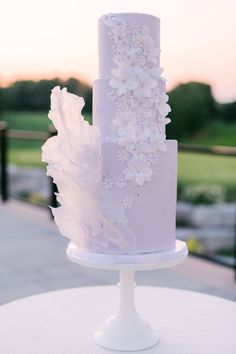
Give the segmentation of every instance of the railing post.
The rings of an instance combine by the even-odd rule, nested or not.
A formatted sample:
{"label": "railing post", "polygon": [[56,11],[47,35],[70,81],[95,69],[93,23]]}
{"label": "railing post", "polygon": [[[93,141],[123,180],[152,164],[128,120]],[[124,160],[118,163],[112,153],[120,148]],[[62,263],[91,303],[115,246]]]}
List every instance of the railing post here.
{"label": "railing post", "polygon": [[234,279],[236,282],[236,192],[235,194],[234,203],[235,207],[235,211],[234,224]]}
{"label": "railing post", "polygon": [[[52,177],[49,176],[50,192],[49,203],[51,207],[57,207],[58,204],[57,203],[56,194],[54,194],[58,192],[58,190],[56,185],[53,181]],[[49,137],[52,137],[56,135],[57,133],[57,132],[53,126],[49,126]],[[51,217],[53,217],[51,210],[49,208]]]}
{"label": "railing post", "polygon": [[5,122],[1,121],[0,122],[0,146],[1,166],[1,197],[3,202],[6,202],[8,199],[8,183],[7,164],[7,126]]}

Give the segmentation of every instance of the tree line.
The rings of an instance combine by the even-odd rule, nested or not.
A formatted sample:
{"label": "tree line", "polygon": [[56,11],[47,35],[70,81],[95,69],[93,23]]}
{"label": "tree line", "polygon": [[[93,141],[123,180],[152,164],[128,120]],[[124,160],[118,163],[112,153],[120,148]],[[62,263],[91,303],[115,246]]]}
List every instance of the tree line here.
{"label": "tree line", "polygon": [[[203,128],[213,121],[218,119],[229,123],[236,122],[236,102],[221,104],[214,99],[210,85],[203,83],[193,82],[179,85],[169,92],[169,103],[172,110],[169,115],[173,123],[167,126],[167,130],[168,138],[180,138],[191,135]],[[67,87],[68,91],[84,97],[86,103],[83,112],[92,113],[92,88],[86,83],[74,78],[70,78],[66,80],[56,78],[51,80],[45,80],[35,81],[27,80],[17,81],[5,88],[0,88],[0,110],[37,111],[48,111],[50,104],[50,93],[53,87],[58,86]]]}
{"label": "tree line", "polygon": [[67,87],[68,91],[70,92],[84,97],[86,104],[84,108],[84,112],[91,112],[92,108],[92,91],[91,87],[86,83],[75,78],[70,78],[66,80],[62,80],[58,78],[55,78],[51,80],[42,80],[38,81],[26,80],[17,81],[5,88],[0,88],[0,110],[27,111],[48,111],[50,106],[50,94],[53,87],[58,86],[63,87]]}

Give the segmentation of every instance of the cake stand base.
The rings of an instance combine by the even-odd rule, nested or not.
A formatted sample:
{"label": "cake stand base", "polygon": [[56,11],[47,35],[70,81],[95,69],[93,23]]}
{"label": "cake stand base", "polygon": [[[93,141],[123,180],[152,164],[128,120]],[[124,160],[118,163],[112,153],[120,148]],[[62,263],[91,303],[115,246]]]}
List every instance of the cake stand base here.
{"label": "cake stand base", "polygon": [[176,241],[175,248],[172,250],[149,254],[141,255],[131,255],[117,256],[97,255],[80,252],[75,244],[70,243],[67,249],[67,255],[70,260],[74,262],[85,266],[102,269],[113,270],[118,270],[120,273],[120,281],[118,285],[120,293],[120,303],[117,313],[106,320],[104,325],[95,333],[94,337],[96,342],[101,346],[107,349],[118,351],[137,351],[146,349],[151,347],[158,343],[159,337],[157,333],[151,329],[147,321],[138,314],[135,307],[134,298],[134,290],[136,285],[134,281],[134,272],[137,270],[147,270],[165,268],[179,264],[187,257],[188,251],[185,243],[181,241]]}
{"label": "cake stand base", "polygon": [[95,340],[99,345],[108,349],[123,351],[135,351],[148,348],[154,346],[159,340],[158,334],[151,329],[147,321],[140,316],[136,311],[134,303],[134,290],[135,286],[134,279],[134,272],[132,271],[124,270],[120,272],[120,282],[118,285],[120,292],[120,305],[117,314],[112,316],[107,319],[103,327],[95,333]]}

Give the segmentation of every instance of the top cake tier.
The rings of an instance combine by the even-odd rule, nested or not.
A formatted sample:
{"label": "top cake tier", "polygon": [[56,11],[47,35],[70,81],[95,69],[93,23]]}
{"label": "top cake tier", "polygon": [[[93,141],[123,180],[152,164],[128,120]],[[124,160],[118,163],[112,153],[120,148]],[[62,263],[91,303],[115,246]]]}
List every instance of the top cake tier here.
{"label": "top cake tier", "polygon": [[[110,33],[111,27],[109,24],[112,25],[112,29],[116,31],[116,40],[120,41],[120,47],[129,55],[125,48],[131,48],[131,43],[127,43],[131,37],[131,34],[124,37],[121,36],[124,32],[124,28],[126,33],[130,31],[135,31],[136,28],[139,34],[141,29],[142,36],[137,37],[137,48],[138,46],[138,41],[145,40],[145,36],[147,32],[148,32],[154,41],[153,47],[160,52],[160,19],[152,15],[145,14],[139,13],[119,13],[117,14],[113,14],[102,16],[99,20],[99,43],[98,41],[99,49],[99,79],[109,79],[111,70],[114,66],[114,51],[113,53],[114,44],[113,39]],[[155,63],[156,67],[160,67],[159,54]]]}

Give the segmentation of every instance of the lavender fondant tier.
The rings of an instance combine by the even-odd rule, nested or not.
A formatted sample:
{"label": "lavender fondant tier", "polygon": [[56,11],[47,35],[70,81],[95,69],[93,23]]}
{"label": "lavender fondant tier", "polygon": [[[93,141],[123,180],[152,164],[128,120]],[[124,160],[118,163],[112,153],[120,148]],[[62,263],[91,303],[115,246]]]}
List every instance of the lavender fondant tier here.
{"label": "lavender fondant tier", "polygon": [[[118,153],[119,149],[114,143],[102,143],[104,169],[103,169],[106,186],[113,195],[113,197],[122,203],[125,208],[129,226],[133,230],[135,237],[135,253],[143,253],[163,251],[174,248],[176,237],[175,221],[176,211],[176,196],[177,174],[177,142],[173,140],[167,140],[167,152],[159,157],[158,167],[155,171],[151,182],[145,184],[141,187],[130,184],[123,189],[122,183],[117,177],[122,173],[123,163],[117,163],[116,157]],[[122,252],[111,244],[109,248],[107,248],[106,253],[118,253]],[[109,240],[111,235],[107,234],[104,239]]]}
{"label": "lavender fondant tier", "polygon": [[[113,60],[113,50],[114,44],[111,37],[109,35],[109,28],[104,21],[104,15],[99,20],[98,32],[98,36],[99,64],[99,78],[106,79],[110,77],[110,72],[114,65]],[[148,26],[150,34],[154,40],[156,48],[160,49],[160,22],[159,18],[148,14],[136,13],[118,13],[114,15],[118,20],[118,21],[126,23],[130,26],[140,28],[138,27]],[[159,67],[159,60],[157,64]]]}

